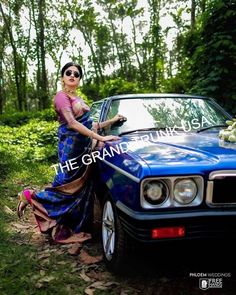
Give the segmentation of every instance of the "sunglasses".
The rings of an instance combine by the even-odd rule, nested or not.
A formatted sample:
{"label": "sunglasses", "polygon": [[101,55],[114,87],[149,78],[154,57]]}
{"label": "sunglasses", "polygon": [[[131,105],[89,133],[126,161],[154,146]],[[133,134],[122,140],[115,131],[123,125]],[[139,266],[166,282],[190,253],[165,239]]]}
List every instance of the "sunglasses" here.
{"label": "sunglasses", "polygon": [[66,77],[67,76],[71,76],[72,74],[72,72],[75,78],[79,78],[80,77],[80,73],[76,71],[68,70],[65,72]]}

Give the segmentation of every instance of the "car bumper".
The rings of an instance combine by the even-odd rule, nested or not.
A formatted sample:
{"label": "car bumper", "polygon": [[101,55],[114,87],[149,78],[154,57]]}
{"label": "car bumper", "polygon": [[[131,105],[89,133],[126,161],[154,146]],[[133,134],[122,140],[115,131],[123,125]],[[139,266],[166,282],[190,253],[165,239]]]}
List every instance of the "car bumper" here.
{"label": "car bumper", "polygon": [[[193,210],[186,212],[181,211],[172,213],[168,212],[163,213],[149,212],[137,212],[132,210],[120,202],[117,202],[116,207],[123,228],[129,236],[141,242],[155,242],[175,240],[207,239],[216,238],[236,238],[236,210],[209,210],[193,211]],[[174,227],[178,227],[180,226],[185,228],[185,234],[183,237],[154,239],[152,237],[152,230],[157,228]]]}

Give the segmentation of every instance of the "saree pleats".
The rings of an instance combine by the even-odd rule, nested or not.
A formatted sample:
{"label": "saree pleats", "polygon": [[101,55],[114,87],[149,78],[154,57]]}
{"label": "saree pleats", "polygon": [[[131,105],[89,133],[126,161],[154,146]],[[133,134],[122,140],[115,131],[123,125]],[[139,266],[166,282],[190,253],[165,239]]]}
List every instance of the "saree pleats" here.
{"label": "saree pleats", "polygon": [[[58,226],[57,231],[57,238],[64,239],[68,237],[73,233],[80,233],[92,217],[93,209],[93,183],[91,177],[91,166],[85,165],[82,160],[83,155],[91,153],[92,147],[92,140],[89,138],[73,130],[66,123],[61,125],[58,130],[58,150],[59,164],[56,175],[52,184],[52,187],[48,187],[43,191],[36,193],[32,196],[32,205],[37,222],[41,231],[46,232],[56,226]],[[87,112],[76,120],[91,130],[92,125],[92,121],[89,117],[89,112]],[[60,229],[62,233],[58,233],[58,228]]]}

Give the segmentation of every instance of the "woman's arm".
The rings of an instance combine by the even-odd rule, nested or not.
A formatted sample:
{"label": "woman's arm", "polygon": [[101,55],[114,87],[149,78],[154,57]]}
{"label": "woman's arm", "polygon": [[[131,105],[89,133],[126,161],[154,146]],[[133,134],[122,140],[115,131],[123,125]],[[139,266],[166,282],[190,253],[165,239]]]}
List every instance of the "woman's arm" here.
{"label": "woman's arm", "polygon": [[126,119],[125,117],[119,114],[118,114],[111,119],[107,120],[103,122],[98,123],[98,125],[100,129],[103,128],[111,126],[113,124],[118,121],[123,121],[121,120],[125,121]]}
{"label": "woman's arm", "polygon": [[89,129],[82,124],[77,121],[76,120],[73,115],[71,111],[64,109],[66,110],[62,110],[63,115],[67,122],[70,128],[84,135],[97,140],[100,141],[118,140],[119,138],[119,137],[111,135],[107,136],[101,136],[93,131]]}

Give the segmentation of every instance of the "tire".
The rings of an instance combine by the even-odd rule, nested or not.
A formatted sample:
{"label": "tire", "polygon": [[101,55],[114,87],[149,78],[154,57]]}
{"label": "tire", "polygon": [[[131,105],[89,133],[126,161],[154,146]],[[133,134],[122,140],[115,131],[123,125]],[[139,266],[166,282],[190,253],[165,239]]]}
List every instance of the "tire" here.
{"label": "tire", "polygon": [[111,199],[107,196],[105,196],[104,201],[102,207],[101,233],[102,239],[102,243],[103,257],[106,265],[109,270],[113,272],[119,273],[124,272],[124,262],[126,261],[128,253],[127,235],[123,229],[114,205]]}

